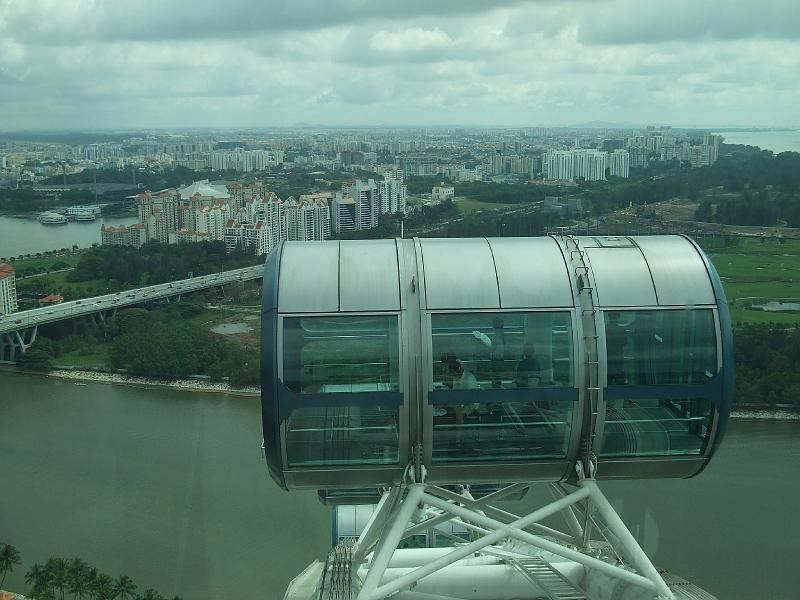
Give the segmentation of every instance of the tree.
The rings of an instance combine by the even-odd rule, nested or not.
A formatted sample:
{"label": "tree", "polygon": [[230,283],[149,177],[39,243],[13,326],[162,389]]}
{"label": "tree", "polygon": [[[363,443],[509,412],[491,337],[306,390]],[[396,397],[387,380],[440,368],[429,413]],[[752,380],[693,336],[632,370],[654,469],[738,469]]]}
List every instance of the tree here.
{"label": "tree", "polygon": [[31,588],[30,594],[38,599],[48,597],[48,592],[49,574],[45,566],[34,564],[25,575],[25,581]]}
{"label": "tree", "polygon": [[64,591],[68,584],[68,565],[66,560],[62,558],[49,558],[44,568],[48,571],[48,584],[53,595],[55,597],[57,592],[60,600],[64,600]]}
{"label": "tree", "polygon": [[90,589],[89,572],[89,566],[86,562],[79,558],[74,558],[68,565],[68,591],[81,600],[84,594],[88,594]]}
{"label": "tree", "polygon": [[713,206],[710,200],[703,200],[700,204],[695,212],[694,219],[701,222],[712,222],[713,218]]}
{"label": "tree", "polygon": [[25,369],[36,371],[47,371],[51,369],[53,360],[53,357],[42,348],[32,347],[23,353],[17,362],[19,366]]}
{"label": "tree", "polygon": [[133,596],[137,587],[129,576],[121,575],[118,579],[115,585],[115,593],[121,600],[125,600],[129,597]]}
{"label": "tree", "polygon": [[116,597],[115,588],[115,583],[112,577],[106,574],[101,574],[96,577],[94,588],[97,600],[110,600]]}
{"label": "tree", "polygon": [[140,596],[140,600],[165,600],[163,596],[154,590],[152,589],[148,589]]}
{"label": "tree", "polygon": [[1,589],[7,573],[13,571],[15,566],[21,564],[21,558],[17,549],[13,546],[9,544],[2,544],[0,547],[0,574],[3,574],[0,578],[0,587]]}

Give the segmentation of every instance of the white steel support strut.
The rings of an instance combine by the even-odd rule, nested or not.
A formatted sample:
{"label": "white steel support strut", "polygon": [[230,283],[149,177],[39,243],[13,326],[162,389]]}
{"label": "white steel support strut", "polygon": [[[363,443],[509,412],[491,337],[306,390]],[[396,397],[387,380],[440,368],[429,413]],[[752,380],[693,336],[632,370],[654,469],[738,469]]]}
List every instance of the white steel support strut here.
{"label": "white steel support strut", "polygon": [[425,484],[410,484],[408,494],[401,504],[394,520],[387,523],[388,529],[378,544],[371,566],[357,599],[362,600],[370,598],[382,598],[383,596],[377,594],[376,589],[385,572],[390,560],[403,536],[407,524],[425,492]]}
{"label": "white steel support strut", "polygon": [[[423,587],[415,589],[420,580],[475,554],[483,552],[489,555],[518,555],[519,559],[530,559],[542,551],[561,557],[588,570],[592,570],[663,599],[673,599],[673,594],[602,493],[593,479],[582,479],[575,491],[558,490],[560,497],[522,517],[488,506],[483,498],[473,499],[433,485],[411,484],[405,500],[398,505],[401,492],[396,488],[385,494],[378,512],[382,514],[371,522],[361,539],[369,544],[357,551],[360,560],[352,565],[356,570],[362,565],[358,578],[364,580],[356,600],[381,600],[389,597],[430,599],[446,597],[426,593]],[[563,512],[568,521],[576,518],[571,507],[589,502],[619,543],[618,549],[628,562],[622,566],[587,554],[562,541],[565,537],[573,542],[578,537],[574,522],[569,523],[572,535],[549,528],[555,535],[544,537],[530,533],[531,526],[552,515]],[[423,526],[433,527],[446,520],[460,525],[472,532],[473,541],[462,543],[444,554],[437,554],[424,564],[406,572],[396,572],[387,577],[387,569],[401,539],[420,531]],[[365,566],[363,562],[377,534],[380,538],[373,555]],[[497,514],[507,518],[502,521],[492,517]],[[420,522],[416,524],[412,522],[416,517]],[[516,542],[502,544],[510,539]]]}

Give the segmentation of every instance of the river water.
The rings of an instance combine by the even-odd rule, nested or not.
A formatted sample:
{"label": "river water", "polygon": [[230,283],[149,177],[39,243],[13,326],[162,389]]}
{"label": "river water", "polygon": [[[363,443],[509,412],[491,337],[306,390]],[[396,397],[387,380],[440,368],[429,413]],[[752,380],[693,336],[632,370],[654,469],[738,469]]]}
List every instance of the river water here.
{"label": "river water", "polygon": [[[151,586],[169,597],[177,593],[187,600],[208,600],[221,597],[280,599],[288,581],[314,558],[323,558],[330,544],[330,511],[317,502],[315,493],[284,493],[269,479],[260,451],[261,433],[259,400],[254,397],[94,384],[83,385],[51,378],[0,373],[0,540],[17,546],[25,562],[7,578],[6,588],[24,590],[24,571],[51,556],[80,557],[115,577],[126,573],[143,589]],[[702,475],[690,481],[604,482],[603,487],[656,562],[712,591],[722,600],[763,598],[795,600],[800,583],[798,527],[795,517],[800,486],[796,475],[800,452],[800,422],[734,422],[718,455]]]}
{"label": "river water", "polygon": [[0,216],[0,258],[60,249],[65,247],[70,248],[74,245],[81,247],[88,247],[95,243],[99,244],[101,240],[100,228],[102,223],[108,226],[128,225],[138,222],[137,217],[101,217],[92,222],[71,222],[64,225],[43,225],[34,218],[20,218],[5,216]]}

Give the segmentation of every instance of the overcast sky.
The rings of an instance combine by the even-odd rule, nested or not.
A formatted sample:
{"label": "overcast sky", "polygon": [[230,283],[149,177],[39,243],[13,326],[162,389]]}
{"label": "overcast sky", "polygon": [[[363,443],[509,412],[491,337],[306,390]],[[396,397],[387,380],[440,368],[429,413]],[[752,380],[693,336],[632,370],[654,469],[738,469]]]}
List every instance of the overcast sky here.
{"label": "overcast sky", "polygon": [[0,129],[279,126],[303,122],[331,125],[567,125],[593,121],[719,126],[800,126],[800,0],[546,0],[525,2],[481,0],[221,0],[0,0]]}

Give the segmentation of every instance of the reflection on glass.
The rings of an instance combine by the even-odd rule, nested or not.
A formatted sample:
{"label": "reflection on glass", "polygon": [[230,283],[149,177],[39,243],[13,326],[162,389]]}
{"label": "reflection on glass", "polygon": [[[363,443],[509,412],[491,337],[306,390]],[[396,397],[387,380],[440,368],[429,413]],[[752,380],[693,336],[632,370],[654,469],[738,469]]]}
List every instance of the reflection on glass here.
{"label": "reflection on glass", "polygon": [[717,371],[716,338],[713,313],[710,309],[690,310],[610,311],[605,312],[608,385],[696,384],[706,382],[714,377]]}
{"label": "reflection on glass", "polygon": [[531,460],[566,456],[574,402],[532,402],[493,402],[489,403],[434,405],[433,462],[471,462]]}
{"label": "reflection on glass", "polygon": [[342,407],[320,407],[296,409],[290,414],[287,422],[286,449],[289,466],[294,467],[395,464],[399,462],[399,406],[346,406]]}
{"label": "reflection on glass", "polygon": [[398,391],[399,372],[397,316],[337,316],[333,317],[304,317],[283,319],[283,384],[294,392],[306,394]]}
{"label": "reflection on glass", "polygon": [[705,449],[709,437],[711,425],[712,407],[709,400],[699,398],[695,399],[674,400],[636,399],[622,401],[608,406],[605,427],[603,456],[652,456],[701,454]]}
{"label": "reflection on glass", "polygon": [[435,314],[431,315],[434,389],[511,389],[542,386],[571,386],[573,381],[572,357],[573,353],[570,313],[566,312]]}
{"label": "reflection on glass", "polygon": [[687,386],[708,385],[709,395],[713,393],[710,383],[717,374],[717,346],[713,312],[709,309],[661,310],[607,311],[604,316],[607,358],[607,406],[602,456],[644,456],[701,454],[705,450],[712,422],[713,406],[709,398],[688,397],[676,400],[668,388],[653,387],[651,393],[643,393],[641,386]]}
{"label": "reflection on glass", "polygon": [[[563,457],[567,454],[574,405],[572,401],[546,400],[544,392],[536,389],[571,386],[573,381],[571,315],[567,312],[432,314],[433,389],[441,393],[433,407],[433,462],[470,462],[531,460]],[[463,394],[451,401],[446,400],[451,390]],[[520,388],[529,390],[529,394],[517,395]],[[465,401],[463,391],[472,392]]]}

